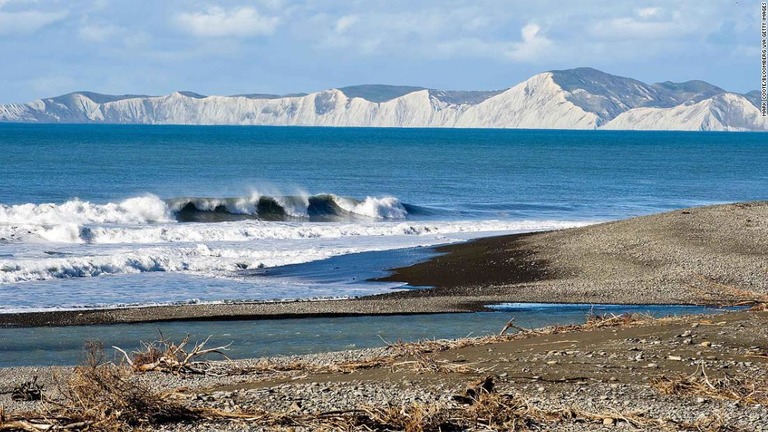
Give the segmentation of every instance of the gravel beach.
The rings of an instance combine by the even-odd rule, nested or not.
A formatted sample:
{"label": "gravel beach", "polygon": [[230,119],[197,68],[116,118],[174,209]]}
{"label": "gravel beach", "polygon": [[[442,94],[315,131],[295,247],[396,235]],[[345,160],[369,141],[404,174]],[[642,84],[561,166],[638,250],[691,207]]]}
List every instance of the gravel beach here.
{"label": "gravel beach", "polygon": [[[609,318],[605,325],[525,331],[510,336],[459,344],[446,342],[305,356],[213,363],[216,374],[184,375],[155,372],[130,375],[130,380],[192,408],[231,413],[189,421],[175,420],[145,428],[171,431],[246,430],[407,430],[408,424],[394,421],[405,418],[416,424],[443,424],[446,430],[505,430],[484,409],[515,406],[519,428],[570,431],[605,430],[768,430],[768,313],[760,306],[754,310],[717,315],[623,322]],[[765,305],[768,294],[768,203],[758,202],[696,208],[567,230],[492,238],[441,248],[444,255],[408,268],[398,269],[387,279],[435,287],[343,301],[184,306],[46,314],[0,315],[1,325],[46,325],[198,319],[262,318],[284,316],[416,313],[473,310],[494,302],[659,303],[696,303],[717,304],[747,302]],[[16,418],[32,418],[21,413],[40,409],[42,402],[14,402],[9,395],[15,386],[37,375],[51,398],[61,397],[56,389],[72,372],[71,368],[24,368],[0,369],[0,430]],[[489,377],[494,385],[489,395],[467,401],[468,387]]]}
{"label": "gravel beach", "polygon": [[412,298],[422,296],[485,296],[507,301],[544,302],[661,304],[715,304],[763,299],[768,295],[768,202],[754,202],[694,208],[565,230],[482,239],[468,244],[446,246],[439,250],[447,255],[408,268],[398,269],[387,280],[406,281],[413,285],[435,286],[435,290],[401,292],[388,297]]}
{"label": "gravel beach", "polygon": [[[768,430],[768,394],[764,386],[768,381],[768,312],[753,311],[656,320],[605,327],[544,329],[445,350],[434,342],[420,350],[413,348],[397,352],[396,347],[279,358],[216,362],[218,375],[178,375],[156,372],[130,375],[131,380],[158,394],[172,393],[174,399],[191,408],[217,410],[227,413],[252,413],[239,419],[208,419],[167,423],[153,428],[166,431],[345,430],[325,421],[330,412],[346,418],[354,426],[353,412],[386,408],[406,412],[416,406],[449,411],[455,415],[473,407],[457,400],[469,385],[490,376],[494,383],[493,395],[526,403],[527,409],[560,415],[535,417],[534,429],[572,431],[605,430]],[[51,398],[58,399],[57,383],[66,382],[72,369],[58,368],[0,368],[0,404],[10,418],[21,412],[40,409],[42,402],[12,402],[9,393],[14,385],[37,375]],[[711,384],[742,380],[749,390],[745,396],[705,391],[701,387],[670,394],[663,392],[664,379],[701,378],[703,374]],[[374,362],[391,355],[398,355],[391,361],[377,366],[337,371],[338,365]],[[468,430],[492,430],[479,419],[477,425],[463,427]],[[362,424],[352,430],[366,430]]]}

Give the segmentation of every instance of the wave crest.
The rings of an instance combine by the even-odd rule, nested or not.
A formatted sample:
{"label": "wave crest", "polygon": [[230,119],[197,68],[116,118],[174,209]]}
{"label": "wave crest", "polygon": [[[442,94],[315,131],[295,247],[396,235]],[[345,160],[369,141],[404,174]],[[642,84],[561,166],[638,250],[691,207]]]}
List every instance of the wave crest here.
{"label": "wave crest", "polygon": [[361,200],[329,194],[289,196],[272,196],[255,194],[249,197],[242,198],[179,198],[168,200],[168,206],[177,221],[184,222],[217,222],[253,219],[268,221],[281,221],[304,220],[321,222],[326,221],[339,221],[358,218],[381,219],[405,219],[409,213],[404,206],[396,197],[367,197]]}
{"label": "wave crest", "polygon": [[93,224],[143,224],[173,222],[219,222],[251,219],[269,221],[307,220],[312,221],[339,221],[357,218],[390,219],[405,219],[408,213],[404,205],[395,197],[370,197],[360,200],[329,194],[322,194],[310,196],[268,196],[255,194],[248,197],[228,198],[175,198],[164,200],[154,195],[148,195],[130,198],[118,203],[96,204],[78,199],[74,199],[60,204],[48,203],[40,204],[0,205],[0,224],[10,225],[15,224],[46,226],[67,226],[63,230],[77,230],[78,226]]}
{"label": "wave crest", "polygon": [[0,224],[22,224],[45,225],[50,226],[72,224],[78,225],[89,224],[133,224],[163,222],[168,222],[173,219],[165,202],[153,194],[139,197],[130,198],[118,203],[95,204],[77,199],[71,200],[61,204],[46,203],[42,204],[0,205]]}
{"label": "wave crest", "polygon": [[397,198],[391,197],[375,198],[377,197],[367,197],[362,201],[351,200],[347,198],[337,197],[334,196],[334,200],[341,208],[350,213],[374,218],[391,219],[404,219],[407,215],[407,211]]}

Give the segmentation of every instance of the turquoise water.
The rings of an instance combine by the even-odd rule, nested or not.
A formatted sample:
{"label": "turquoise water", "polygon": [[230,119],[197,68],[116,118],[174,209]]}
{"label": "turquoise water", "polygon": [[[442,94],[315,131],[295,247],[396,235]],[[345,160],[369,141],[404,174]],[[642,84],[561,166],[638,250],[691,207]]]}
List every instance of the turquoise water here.
{"label": "turquoise water", "polygon": [[[296,272],[260,272],[285,266],[307,266],[356,253],[407,251],[489,235],[574,226],[696,205],[768,198],[768,149],[764,133],[734,133],[315,128],[0,124],[0,311],[24,311],[138,304],[341,297],[369,294],[397,288],[397,284],[362,283],[353,271],[338,275],[292,277]],[[411,252],[391,252],[397,256],[408,262]]]}
{"label": "turquoise water", "polygon": [[496,312],[394,316],[291,319],[246,321],[175,322],[78,327],[0,328],[0,367],[44,365],[64,365],[77,364],[81,359],[85,340],[101,340],[110,356],[115,355],[112,345],[128,350],[140,349],[139,341],[150,342],[159,338],[159,331],[176,343],[189,333],[191,341],[201,341],[211,336],[209,347],[232,344],[228,356],[234,359],[284,355],[295,355],[385,346],[387,342],[453,338],[497,334],[510,318],[515,318],[516,324],[528,328],[583,323],[588,313],[603,314],[640,313],[658,316],[719,313],[724,310],[696,306],[622,305],[531,305],[514,304],[502,307]]}

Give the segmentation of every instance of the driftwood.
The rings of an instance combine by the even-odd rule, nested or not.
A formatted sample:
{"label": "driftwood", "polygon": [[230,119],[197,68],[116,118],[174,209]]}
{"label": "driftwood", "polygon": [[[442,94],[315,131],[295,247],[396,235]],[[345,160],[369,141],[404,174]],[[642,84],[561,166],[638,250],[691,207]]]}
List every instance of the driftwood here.
{"label": "driftwood", "polygon": [[12,401],[38,401],[42,400],[42,394],[43,386],[37,383],[38,376],[33,376],[33,379],[25,382],[14,388],[11,394]]}
{"label": "driftwood", "polygon": [[532,330],[521,327],[514,324],[514,318],[511,318],[505,325],[502,329],[499,334],[499,336],[503,336],[510,329],[514,329],[519,331],[517,332],[524,333],[531,332]]}
{"label": "driftwood", "polygon": [[727,375],[718,379],[710,378],[705,370],[704,363],[700,362],[692,375],[680,375],[672,377],[660,376],[651,382],[652,387],[664,394],[681,395],[692,395],[705,396],[713,399],[738,401],[749,405],[754,404],[764,405],[768,404],[768,377],[767,373]]}
{"label": "driftwood", "polygon": [[172,373],[199,374],[209,373],[210,363],[196,360],[210,354],[218,354],[228,360],[230,359],[223,352],[229,350],[230,344],[209,348],[205,348],[210,336],[200,343],[196,343],[190,351],[184,350],[189,341],[190,335],[186,336],[178,345],[163,337],[161,332],[161,339],[150,343],[145,343],[142,351],[134,352],[132,357],[124,350],[116,346],[112,347],[123,355],[126,362],[135,372],[145,372],[156,371]]}
{"label": "driftwood", "polygon": [[462,395],[454,395],[453,399],[458,402],[464,404],[471,405],[478,401],[481,395],[493,393],[495,390],[495,384],[492,376],[488,376],[477,382],[469,384]]}

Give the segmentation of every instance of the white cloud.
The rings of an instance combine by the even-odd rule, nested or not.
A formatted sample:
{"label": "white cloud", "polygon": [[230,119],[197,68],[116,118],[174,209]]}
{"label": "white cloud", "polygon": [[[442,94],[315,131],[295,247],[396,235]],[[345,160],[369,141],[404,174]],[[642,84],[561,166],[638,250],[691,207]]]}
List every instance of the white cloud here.
{"label": "white cloud", "polygon": [[181,13],[176,16],[176,20],[182,29],[195,35],[207,37],[246,37],[272,34],[280,22],[280,18],[261,15],[258,11],[250,7],[244,7],[228,10],[218,7],[211,7],[205,12]]}
{"label": "white cloud", "polygon": [[644,18],[649,18],[657,16],[661,14],[662,13],[662,9],[657,7],[650,7],[646,8],[642,8],[637,10],[636,13],[639,17]]}
{"label": "white cloud", "polygon": [[693,11],[685,15],[678,11],[670,11],[657,7],[636,9],[632,16],[624,16],[602,19],[595,22],[589,30],[589,34],[595,37],[608,40],[647,40],[670,39],[693,33],[705,33],[712,30],[709,22],[702,22],[702,20],[709,21],[711,17],[707,17],[699,11]]}
{"label": "white cloud", "polygon": [[[345,50],[345,54],[352,53],[368,56],[372,54],[405,57],[452,59],[469,58],[488,58],[502,61],[533,62],[550,57],[551,48],[556,45],[545,30],[551,27],[549,20],[522,19],[504,8],[490,8],[468,4],[451,8],[444,8],[432,6],[420,9],[415,7],[400,11],[353,8],[347,9],[344,14],[334,16],[323,13],[314,16],[312,25],[304,27],[313,30],[321,36],[312,38],[316,47],[326,49]],[[510,37],[509,29],[520,29],[519,38]]]}
{"label": "white cloud", "polygon": [[505,53],[507,58],[518,61],[530,61],[545,55],[552,45],[552,41],[541,33],[541,27],[534,23],[529,23],[521,29],[522,42],[515,43],[511,49]]}
{"label": "white cloud", "polygon": [[542,58],[551,57],[551,51],[554,45],[551,40],[542,34],[541,27],[534,23],[530,23],[521,28],[521,42],[516,42],[493,40],[486,40],[479,38],[459,38],[437,43],[433,54],[439,57],[451,58],[456,57],[480,57],[511,60],[518,62],[533,62]]}
{"label": "white cloud", "polygon": [[121,33],[121,29],[114,25],[110,25],[85,24],[78,30],[79,37],[84,40],[92,42],[104,42],[116,36]]}
{"label": "white cloud", "polygon": [[12,12],[8,12],[0,10],[0,34],[29,34],[58,21],[62,20],[68,15],[66,11],[49,12],[45,12],[33,10]]}
{"label": "white cloud", "polygon": [[592,29],[591,34],[596,37],[615,40],[657,39],[668,38],[676,33],[680,33],[680,28],[675,23],[669,22],[645,22],[628,17],[599,22]]}
{"label": "white cloud", "polygon": [[[448,10],[441,8],[430,8],[422,10],[407,9],[402,11],[383,9],[376,10],[351,8],[347,13],[336,17],[323,13],[315,15],[309,28],[314,27],[321,36],[313,38],[317,47],[332,49],[342,49],[364,55],[389,53],[433,57],[445,57],[452,53],[459,53],[459,46],[450,42],[468,37],[462,33],[482,31],[489,21],[486,17],[473,15],[475,9]],[[455,51],[452,45],[456,45]]]}
{"label": "white cloud", "polygon": [[340,18],[336,21],[334,29],[336,33],[340,34],[345,32],[353,25],[358,21],[358,17],[354,15],[345,15]]}

